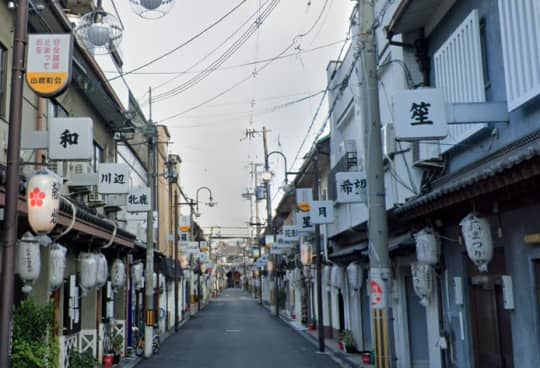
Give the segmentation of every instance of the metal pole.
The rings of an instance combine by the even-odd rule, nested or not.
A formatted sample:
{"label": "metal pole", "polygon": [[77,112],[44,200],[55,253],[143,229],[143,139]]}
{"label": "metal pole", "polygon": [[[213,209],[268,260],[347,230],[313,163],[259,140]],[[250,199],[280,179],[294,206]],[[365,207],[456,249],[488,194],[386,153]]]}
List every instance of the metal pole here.
{"label": "metal pole", "polygon": [[173,204],[174,208],[173,229],[173,246],[175,254],[174,256],[175,264],[175,293],[174,291],[175,300],[174,304],[175,308],[174,317],[174,321],[175,331],[179,330],[178,329],[178,320],[179,294],[178,255],[178,238],[177,240],[178,232],[178,194],[175,190],[174,196],[174,200]]}
{"label": "metal pole", "polygon": [[371,292],[371,301],[372,325],[376,327],[372,336],[377,358],[377,368],[383,368],[394,367],[392,356],[392,327],[390,298],[391,292],[391,268],[388,247],[388,226],[386,212],[383,159],[381,139],[381,127],[379,113],[376,43],[375,34],[373,27],[375,17],[374,4],[371,0],[360,0],[357,14],[359,23],[360,57],[360,67],[363,73],[360,79],[363,90],[361,110],[363,114],[365,140],[367,191],[369,255],[370,267],[370,280],[372,287],[377,287],[381,290],[377,293]]}
{"label": "metal pole", "polygon": [[11,322],[14,293],[14,278],[15,248],[17,240],[17,230],[18,218],[17,209],[19,194],[19,168],[21,137],[21,129],[23,94],[25,47],[27,35],[28,11],[28,0],[19,0],[16,14],[13,47],[13,58],[11,84],[7,165],[6,200],[2,233],[3,252],[2,261],[0,309],[0,367],[10,368],[10,348]]}
{"label": "metal pole", "polygon": [[148,124],[150,129],[147,133],[148,151],[148,180],[150,185],[151,197],[151,210],[147,215],[147,233],[146,256],[145,285],[146,314],[145,329],[145,343],[144,356],[149,359],[152,355],[152,350],[153,328],[155,320],[154,312],[154,291],[153,286],[154,282],[153,278],[154,248],[154,234],[153,230],[154,222],[153,214],[156,207],[155,168],[155,160],[156,128],[152,121],[152,96],[150,87],[149,91],[150,111]]}
{"label": "metal pole", "polygon": [[[267,216],[267,233],[275,236],[275,230],[273,226],[272,216],[270,183],[269,181],[265,183],[266,185],[266,194]],[[274,291],[275,313],[276,316],[279,316],[278,285],[278,263],[279,261],[277,253],[274,257]],[[269,170],[269,159],[268,154],[267,139],[266,135],[267,131],[266,127],[263,127],[263,139],[265,162],[265,169],[267,173]]]}
{"label": "metal pole", "polygon": [[[256,237],[258,241],[259,241],[260,229],[259,207],[257,198],[255,198],[255,207],[256,229]],[[262,268],[259,272],[259,302],[262,306],[263,303],[262,298]],[[255,196],[258,182],[257,164],[253,163],[252,169],[254,173],[254,182]],[[265,246],[259,242],[259,252],[259,257],[262,257],[262,248]]]}
{"label": "metal pole", "polygon": [[[317,321],[318,329],[319,351],[324,353],[325,349],[323,319],[322,287],[322,260],[321,241],[320,224],[315,224],[315,239],[316,247],[315,252],[316,256],[317,268],[316,276],[317,280]],[[320,185],[318,158],[318,147],[317,144],[314,157],[314,174],[315,176],[313,192],[313,200],[316,201],[319,199],[319,183]]]}

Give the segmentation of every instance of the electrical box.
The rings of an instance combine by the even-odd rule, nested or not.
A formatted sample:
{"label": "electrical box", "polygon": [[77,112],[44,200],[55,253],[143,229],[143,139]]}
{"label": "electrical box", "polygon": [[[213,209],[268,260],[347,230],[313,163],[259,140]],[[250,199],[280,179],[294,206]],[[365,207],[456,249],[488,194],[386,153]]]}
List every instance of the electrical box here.
{"label": "electrical box", "polygon": [[502,275],[501,277],[502,281],[503,293],[503,299],[504,309],[508,310],[512,310],[515,308],[514,297],[513,286],[512,281],[512,277],[508,275]]}
{"label": "electrical box", "polygon": [[391,158],[395,153],[397,151],[396,146],[395,134],[394,125],[391,123],[386,123],[381,129],[382,134],[383,150],[383,156]]}

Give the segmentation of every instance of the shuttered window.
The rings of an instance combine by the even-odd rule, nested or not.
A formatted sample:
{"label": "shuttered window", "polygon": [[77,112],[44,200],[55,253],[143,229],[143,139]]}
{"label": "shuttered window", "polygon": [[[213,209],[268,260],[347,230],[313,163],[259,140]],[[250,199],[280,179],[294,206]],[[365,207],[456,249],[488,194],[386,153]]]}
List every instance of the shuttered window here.
{"label": "shuttered window", "polygon": [[[482,50],[479,16],[477,11],[473,10],[438,50],[434,54],[435,85],[444,91],[448,103],[462,103],[485,102],[485,79]],[[485,127],[487,124],[460,124],[450,126],[448,137],[441,142],[441,152],[443,153]]]}
{"label": "shuttered window", "polygon": [[536,96],[540,93],[540,3],[536,0],[499,0],[499,13],[506,86],[508,106],[510,112]]}

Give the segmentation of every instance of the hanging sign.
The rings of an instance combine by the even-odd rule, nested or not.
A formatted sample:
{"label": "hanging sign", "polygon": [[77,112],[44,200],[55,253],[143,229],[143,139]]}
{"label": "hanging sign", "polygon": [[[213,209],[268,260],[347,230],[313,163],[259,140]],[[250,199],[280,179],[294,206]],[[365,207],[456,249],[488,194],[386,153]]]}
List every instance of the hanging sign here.
{"label": "hanging sign", "polygon": [[310,212],[302,212],[300,211],[296,213],[296,226],[298,233],[304,234],[307,233],[313,233],[315,230],[313,223],[311,221],[311,217],[309,213]]}
{"label": "hanging sign", "polygon": [[98,192],[105,194],[127,194],[129,191],[128,183],[129,173],[129,168],[127,164],[115,163],[102,163],[98,165]]}
{"label": "hanging sign", "polygon": [[372,309],[379,310],[385,309],[387,305],[388,301],[388,296],[385,291],[384,286],[384,282],[390,283],[390,270],[381,268],[371,268],[369,275],[370,275],[370,302]]}
{"label": "hanging sign", "polygon": [[310,219],[313,224],[328,224],[334,222],[334,201],[312,201],[311,204],[310,215]]}
{"label": "hanging sign", "polygon": [[438,238],[432,227],[427,227],[414,234],[414,237],[416,241],[416,245],[417,261],[424,263],[431,265],[435,265],[438,263],[440,254],[440,243]]}
{"label": "hanging sign", "polygon": [[299,241],[299,237],[297,228],[293,225],[287,225],[282,227],[283,237],[283,241],[287,243],[288,242],[293,242],[291,243],[297,242]]}
{"label": "hanging sign", "polygon": [[336,177],[337,203],[366,203],[366,192],[367,182],[365,173],[361,172],[337,172]]}
{"label": "hanging sign", "polygon": [[275,238],[274,235],[266,235],[265,238],[265,245],[267,248],[271,248],[275,242]]}
{"label": "hanging sign", "polygon": [[146,212],[151,211],[151,200],[152,198],[151,193],[151,189],[148,187],[144,187],[140,188],[131,188],[128,193],[127,200],[127,212]]}
{"label": "hanging sign", "polygon": [[93,124],[92,119],[84,117],[79,118],[53,118],[49,119],[49,141],[48,148],[49,158],[55,160],[91,160],[93,152]]}
{"label": "hanging sign", "polygon": [[73,40],[71,34],[28,34],[26,73],[26,81],[28,85],[34,92],[43,97],[53,97],[58,95],[64,91],[68,86],[71,80],[72,72],[72,58]]}
{"label": "hanging sign", "polygon": [[397,140],[410,141],[427,140],[444,139],[448,134],[448,122],[445,103],[441,89],[427,88],[420,88],[412,90],[404,90],[397,93],[393,98],[393,112],[395,124],[395,132]]}
{"label": "hanging sign", "polygon": [[418,262],[411,264],[411,269],[413,285],[414,290],[416,294],[420,299],[420,304],[426,307],[429,305],[432,292],[433,284],[433,277],[431,265],[427,264]]}
{"label": "hanging sign", "polygon": [[191,216],[187,215],[188,216],[180,216],[179,223],[180,224],[179,227],[180,231],[186,233],[190,232],[191,226]]}
{"label": "hanging sign", "polygon": [[270,254],[275,255],[282,255],[286,253],[286,249],[281,248],[277,248],[273,247],[270,250]]}
{"label": "hanging sign", "polygon": [[300,188],[296,189],[296,200],[298,209],[303,212],[309,212],[310,210],[310,203],[312,202],[313,198],[313,190],[310,188]]}
{"label": "hanging sign", "polygon": [[46,169],[42,169],[33,175],[27,185],[27,207],[29,224],[33,231],[39,234],[46,234],[53,230],[56,225],[58,220],[60,204],[61,182],[59,177],[53,172]]}
{"label": "hanging sign", "polygon": [[461,229],[464,239],[468,256],[481,272],[486,272],[488,263],[493,259],[493,241],[489,223],[485,218],[481,218],[470,212],[460,223]]}

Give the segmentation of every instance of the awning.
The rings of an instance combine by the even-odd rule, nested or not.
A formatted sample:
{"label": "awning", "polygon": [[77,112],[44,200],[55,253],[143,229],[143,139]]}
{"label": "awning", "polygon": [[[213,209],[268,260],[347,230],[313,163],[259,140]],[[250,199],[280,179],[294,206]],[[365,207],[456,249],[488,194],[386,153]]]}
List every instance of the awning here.
{"label": "awning", "polygon": [[395,210],[394,213],[399,220],[407,220],[425,215],[430,213],[479,196],[485,194],[506,188],[514,184],[521,183],[540,175],[540,166],[537,161],[540,156],[540,131],[517,142],[510,147],[506,147],[495,153],[455,174],[444,177],[434,184],[434,188],[431,192],[412,200]]}
{"label": "awning", "polygon": [[[159,270],[166,278],[171,279],[175,279],[175,263],[174,259],[168,258],[162,258],[159,264]],[[178,279],[182,278],[183,274],[183,271],[179,261],[176,264],[178,268]]]}

